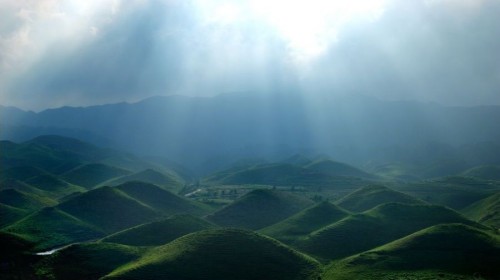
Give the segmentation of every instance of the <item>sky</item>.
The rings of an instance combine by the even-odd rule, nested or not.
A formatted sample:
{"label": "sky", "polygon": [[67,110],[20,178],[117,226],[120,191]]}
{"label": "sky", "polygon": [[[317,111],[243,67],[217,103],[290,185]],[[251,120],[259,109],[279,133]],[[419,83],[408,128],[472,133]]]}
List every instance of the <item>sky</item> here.
{"label": "sky", "polygon": [[97,0],[75,1],[37,0],[0,0],[0,104],[35,110],[64,106],[83,106],[127,101],[134,102],[151,96],[178,94],[193,96],[212,96],[223,93],[240,92],[300,92],[305,95],[345,95],[358,94],[390,100],[412,100],[464,106],[500,104],[500,1],[496,0],[295,0],[212,0]]}

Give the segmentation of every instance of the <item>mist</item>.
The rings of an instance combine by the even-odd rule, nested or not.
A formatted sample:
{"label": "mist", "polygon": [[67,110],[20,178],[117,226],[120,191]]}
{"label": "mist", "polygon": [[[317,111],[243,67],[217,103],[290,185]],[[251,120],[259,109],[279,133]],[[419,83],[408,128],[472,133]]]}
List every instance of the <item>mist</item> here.
{"label": "mist", "polygon": [[305,96],[316,95],[339,96],[360,94],[387,100],[411,100],[465,106],[490,104],[500,104],[500,65],[497,51],[500,47],[500,20],[497,16],[500,11],[500,4],[494,0],[474,1],[355,1],[351,4],[323,1],[291,4],[279,1],[266,4],[262,1],[189,1],[91,1],[70,4],[51,1],[3,1],[0,31],[0,104],[35,110],[65,106],[84,106],[127,101],[131,102],[158,95],[214,96],[222,93],[241,92],[299,92]]}

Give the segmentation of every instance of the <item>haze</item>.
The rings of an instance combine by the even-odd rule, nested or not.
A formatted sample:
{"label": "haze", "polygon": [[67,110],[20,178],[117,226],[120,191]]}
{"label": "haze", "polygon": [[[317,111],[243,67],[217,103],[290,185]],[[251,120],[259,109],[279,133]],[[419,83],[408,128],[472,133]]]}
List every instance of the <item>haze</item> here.
{"label": "haze", "polygon": [[469,105],[500,104],[500,56],[500,2],[494,0],[338,1],[222,1],[47,1],[18,1],[0,0],[0,104],[35,110],[71,105],[81,106],[139,100],[158,95],[214,96],[223,93],[246,92],[299,92],[305,96],[318,95],[340,96],[360,94],[390,100],[412,100],[450,105]]}

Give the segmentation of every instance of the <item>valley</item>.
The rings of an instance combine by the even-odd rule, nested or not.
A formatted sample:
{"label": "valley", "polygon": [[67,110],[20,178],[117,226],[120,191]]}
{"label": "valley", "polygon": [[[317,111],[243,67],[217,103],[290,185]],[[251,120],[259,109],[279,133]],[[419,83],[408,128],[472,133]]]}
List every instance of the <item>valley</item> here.
{"label": "valley", "polygon": [[500,182],[495,174],[497,166],[480,166],[447,176],[418,180],[403,180],[399,177],[389,177],[386,172],[374,173],[323,156],[312,159],[302,155],[294,155],[275,162],[249,161],[238,163],[203,177],[198,177],[181,165],[101,147],[77,139],[46,134],[21,143],[2,141],[0,180],[0,242],[6,251],[0,258],[0,275],[2,279],[320,279],[469,279],[498,279],[500,275],[500,226]]}

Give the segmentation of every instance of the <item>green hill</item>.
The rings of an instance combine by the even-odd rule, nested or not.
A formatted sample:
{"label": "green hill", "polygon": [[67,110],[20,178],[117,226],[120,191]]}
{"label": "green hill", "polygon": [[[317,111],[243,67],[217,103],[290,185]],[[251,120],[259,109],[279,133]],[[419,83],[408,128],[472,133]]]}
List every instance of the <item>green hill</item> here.
{"label": "green hill", "polygon": [[99,163],[94,163],[90,164],[85,164],[67,172],[62,176],[67,182],[84,187],[88,189],[92,188],[105,181],[109,180],[113,178],[124,176],[130,174],[131,172],[127,170]]}
{"label": "green hill", "polygon": [[461,224],[446,224],[430,227],[370,251],[353,256],[333,264],[326,270],[323,279],[341,280],[346,279],[463,279],[500,279],[500,238],[483,230]]}
{"label": "green hill", "polygon": [[158,216],[157,211],[144,203],[138,201],[117,189],[109,187],[102,187],[82,194],[60,204],[58,208],[90,224],[94,225],[108,233],[114,232],[146,222],[151,221]]}
{"label": "green hill", "polygon": [[36,212],[9,226],[4,229],[8,233],[16,234],[36,244],[35,250],[44,250],[77,241],[87,240],[97,238],[104,234],[99,229],[71,215],[53,207],[48,207]]}
{"label": "green hill", "polygon": [[304,166],[309,170],[311,170],[319,173],[326,174],[332,176],[343,176],[363,178],[372,179],[376,179],[376,176],[373,175],[359,169],[343,163],[337,162],[327,159],[322,159],[324,160],[319,160]]}
{"label": "green hill", "polygon": [[319,279],[319,265],[313,260],[274,240],[252,232],[237,230],[208,230],[187,235],[177,239],[170,243],[153,249],[139,259],[121,267],[109,274],[103,279],[216,279],[220,280],[229,279],[238,279],[243,280],[247,279],[298,280]]}
{"label": "green hill", "polygon": [[444,207],[431,205],[411,205],[395,203],[391,203],[382,205],[360,214],[356,214],[345,218],[337,222],[310,234],[308,238],[296,245],[307,252],[325,259],[337,259],[368,250],[405,236],[414,232],[430,226],[445,223],[462,223],[466,224],[479,225],[469,220],[452,210]]}
{"label": "green hill", "polygon": [[335,222],[349,215],[346,211],[328,202],[324,201],[302,211],[286,219],[259,231],[259,232],[267,235],[286,243],[289,243],[305,237],[310,233]]}
{"label": "green hill", "polygon": [[497,229],[500,229],[500,192],[479,201],[469,206],[461,211],[465,216],[473,220],[486,225],[491,226]]}
{"label": "green hill", "polygon": [[220,172],[208,177],[203,180],[204,184],[213,185],[243,185],[247,184],[266,185],[289,186],[322,187],[335,187],[350,188],[358,186],[365,182],[357,178],[352,178],[344,176],[333,176],[299,166],[286,163],[274,163],[272,164],[263,164],[241,169],[231,169]]}
{"label": "green hill", "polygon": [[102,183],[101,185],[105,185],[114,186],[122,184],[127,182],[134,181],[140,181],[160,186],[164,188],[174,192],[178,192],[182,188],[183,184],[181,178],[172,174],[162,173],[152,169],[146,169],[146,170],[136,173],[124,176]]}
{"label": "green hill", "polygon": [[482,165],[484,166],[479,166],[468,170],[462,173],[463,176],[479,178],[479,179],[488,180],[493,180],[500,181],[500,166],[496,165]]}
{"label": "green hill", "polygon": [[103,243],[85,243],[72,245],[51,255],[46,257],[40,262],[36,264],[35,268],[37,272],[37,277],[43,279],[98,279],[104,276],[120,266],[138,258],[144,253],[144,249],[119,244]]}
{"label": "green hill", "polygon": [[128,182],[115,187],[116,189],[153,208],[165,215],[169,215],[181,213],[187,213],[195,215],[199,215],[206,214],[208,210],[207,206],[198,203],[179,196],[152,184],[141,182]]}
{"label": "green hill", "polygon": [[25,193],[15,189],[6,189],[1,191],[0,192],[0,203],[10,206],[25,210],[31,211],[35,211],[48,206],[53,206],[57,204],[57,202],[48,198],[44,197],[38,196],[34,194]]}
{"label": "green hill", "polygon": [[208,229],[215,228],[216,226],[200,218],[189,215],[174,215],[174,216],[161,220],[133,227],[113,234],[101,240],[103,242],[107,242],[138,246],[157,246],[165,244],[177,238],[190,233]]}
{"label": "green hill", "polygon": [[273,190],[264,190],[260,189],[249,192],[229,205],[208,216],[207,219],[221,226],[228,227],[235,227],[251,229],[259,229],[268,226],[284,219],[313,204],[313,202],[306,198],[297,196],[286,192]]}
{"label": "green hill", "polygon": [[2,228],[15,222],[28,215],[29,211],[14,207],[0,203],[0,228]]}
{"label": "green hill", "polygon": [[487,181],[472,177],[454,176],[408,184],[402,184],[397,186],[397,190],[406,193],[430,203],[447,206],[457,210],[463,209],[475,202],[491,195],[500,190],[500,183],[493,181]]}
{"label": "green hill", "polygon": [[424,202],[406,194],[390,189],[384,186],[376,185],[371,185],[359,189],[355,191],[336,201],[336,204],[345,209],[355,212],[362,212],[370,209],[376,206],[386,203],[395,202],[411,204],[423,204]]}
{"label": "green hill", "polygon": [[26,183],[39,189],[44,191],[50,198],[57,199],[65,196],[74,192],[82,192],[86,190],[82,187],[71,184],[61,179],[54,175],[49,174],[37,175],[39,176],[32,177],[24,181]]}
{"label": "green hill", "polygon": [[32,166],[28,165],[23,165],[21,166],[17,166],[10,168],[0,170],[0,176],[3,180],[8,179],[14,179],[22,181],[38,176],[47,174],[49,173],[37,167]]}

